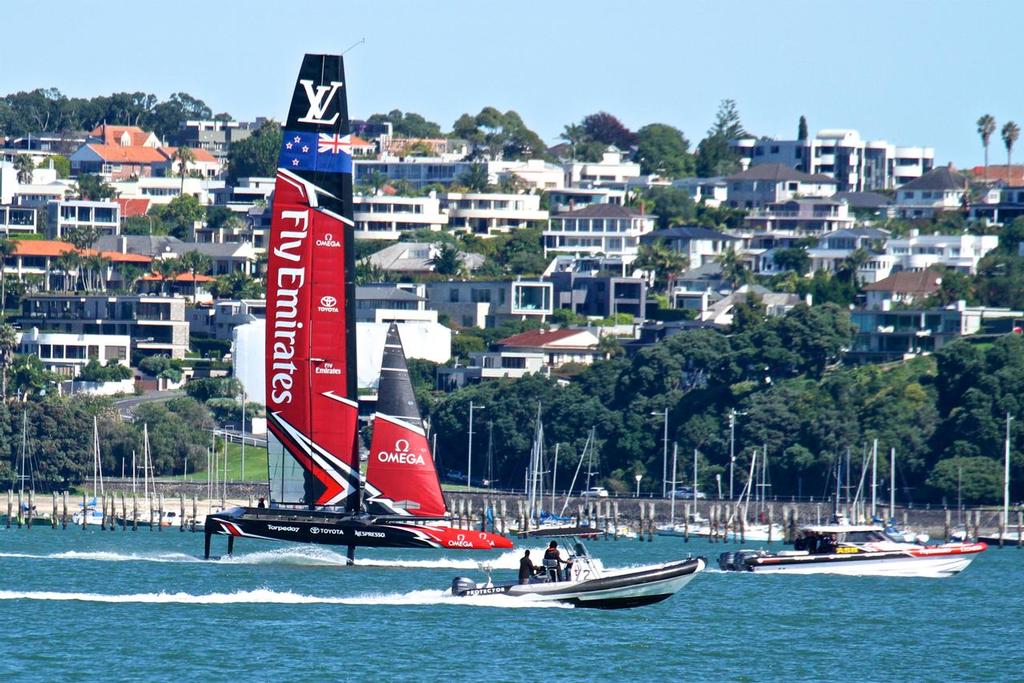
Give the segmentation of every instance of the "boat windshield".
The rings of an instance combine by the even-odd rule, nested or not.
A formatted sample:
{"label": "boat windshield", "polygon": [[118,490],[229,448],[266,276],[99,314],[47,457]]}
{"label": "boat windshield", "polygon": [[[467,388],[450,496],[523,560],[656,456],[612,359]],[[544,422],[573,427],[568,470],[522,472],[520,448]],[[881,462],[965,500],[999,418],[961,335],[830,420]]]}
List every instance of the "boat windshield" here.
{"label": "boat windshield", "polygon": [[881,532],[875,531],[854,531],[845,533],[843,541],[847,543],[874,543],[888,540]]}

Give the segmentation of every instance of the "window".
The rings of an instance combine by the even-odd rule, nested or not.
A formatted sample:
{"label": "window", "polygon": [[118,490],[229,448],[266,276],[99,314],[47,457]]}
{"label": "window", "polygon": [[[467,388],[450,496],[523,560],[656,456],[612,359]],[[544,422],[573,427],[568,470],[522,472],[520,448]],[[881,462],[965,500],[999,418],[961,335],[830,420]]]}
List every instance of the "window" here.
{"label": "window", "polygon": [[450,302],[456,302],[456,303],[460,301],[459,292],[458,288],[452,288],[449,292],[449,298]]}
{"label": "window", "polygon": [[779,146],[777,145],[772,145],[770,148],[770,153],[773,154],[778,154],[779,152]]}

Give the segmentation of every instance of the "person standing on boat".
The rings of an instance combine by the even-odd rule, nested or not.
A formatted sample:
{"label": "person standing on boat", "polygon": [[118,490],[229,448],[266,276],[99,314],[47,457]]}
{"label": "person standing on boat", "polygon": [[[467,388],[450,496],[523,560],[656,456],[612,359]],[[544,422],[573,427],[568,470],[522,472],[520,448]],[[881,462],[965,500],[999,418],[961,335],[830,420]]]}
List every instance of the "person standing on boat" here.
{"label": "person standing on boat", "polygon": [[543,565],[548,574],[550,581],[557,582],[560,580],[560,569],[561,565],[566,563],[562,557],[556,541],[551,541],[545,552],[543,560]]}
{"label": "person standing on boat", "polygon": [[530,558],[530,551],[527,549],[520,561],[519,575],[518,576],[520,585],[524,585],[528,584],[531,577],[536,573],[536,569]]}

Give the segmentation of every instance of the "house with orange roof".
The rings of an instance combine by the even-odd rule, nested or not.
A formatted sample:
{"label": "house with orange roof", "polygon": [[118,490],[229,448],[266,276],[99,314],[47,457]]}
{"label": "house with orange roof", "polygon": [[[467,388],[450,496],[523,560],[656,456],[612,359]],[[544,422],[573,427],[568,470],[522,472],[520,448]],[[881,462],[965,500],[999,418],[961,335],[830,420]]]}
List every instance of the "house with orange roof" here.
{"label": "house with orange roof", "polygon": [[[111,126],[104,124],[93,130],[87,138],[85,143],[70,156],[71,168],[74,175],[81,173],[101,174],[112,180],[124,180],[143,177],[164,177],[180,173],[179,163],[175,156],[177,148],[163,146],[154,134],[133,126]],[[198,175],[205,178],[215,177],[221,170],[221,162],[205,149],[192,149],[193,160],[186,163],[186,172],[190,175]]]}
{"label": "house with orange roof", "polygon": [[589,365],[604,355],[598,349],[599,337],[589,329],[578,329],[564,328],[555,330],[536,329],[514,335],[495,342],[494,347],[503,353],[510,352],[540,353],[544,355],[548,367],[557,368],[568,363]]}
{"label": "house with orange roof", "polygon": [[209,290],[209,286],[217,280],[213,277],[199,273],[194,275],[190,272],[180,273],[165,277],[156,272],[152,272],[145,275],[136,282],[136,292],[140,294],[180,296],[185,297],[195,303],[210,303],[214,300]]}
{"label": "house with orange roof", "polygon": [[125,277],[132,270],[146,272],[152,267],[153,257],[137,254],[122,253],[115,251],[97,251],[93,249],[76,249],[72,243],[58,240],[36,240],[22,239],[14,241],[15,249],[4,258],[5,272],[23,282],[27,277],[34,276],[42,279],[44,289],[55,290],[76,289],[81,282],[80,276],[88,267],[84,262],[68,256],[75,253],[80,259],[100,256],[103,260],[102,287],[112,289],[121,287]]}

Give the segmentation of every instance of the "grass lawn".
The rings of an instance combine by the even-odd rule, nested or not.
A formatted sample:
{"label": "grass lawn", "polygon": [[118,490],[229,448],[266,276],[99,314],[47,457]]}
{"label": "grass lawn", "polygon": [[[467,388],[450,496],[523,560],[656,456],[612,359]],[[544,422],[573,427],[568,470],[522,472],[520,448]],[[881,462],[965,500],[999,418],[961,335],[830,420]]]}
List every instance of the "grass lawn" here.
{"label": "grass lawn", "polygon": [[[246,445],[245,452],[245,473],[242,472],[241,444],[229,443],[227,447],[227,481],[266,481],[268,477],[268,471],[267,452],[266,448]],[[188,479],[192,480],[203,481],[207,480],[206,464],[205,460],[200,464],[202,468],[197,472],[189,472]],[[218,441],[217,467],[217,476],[222,478],[224,469],[223,451],[223,443]],[[182,479],[182,475],[176,475],[173,479]]]}

